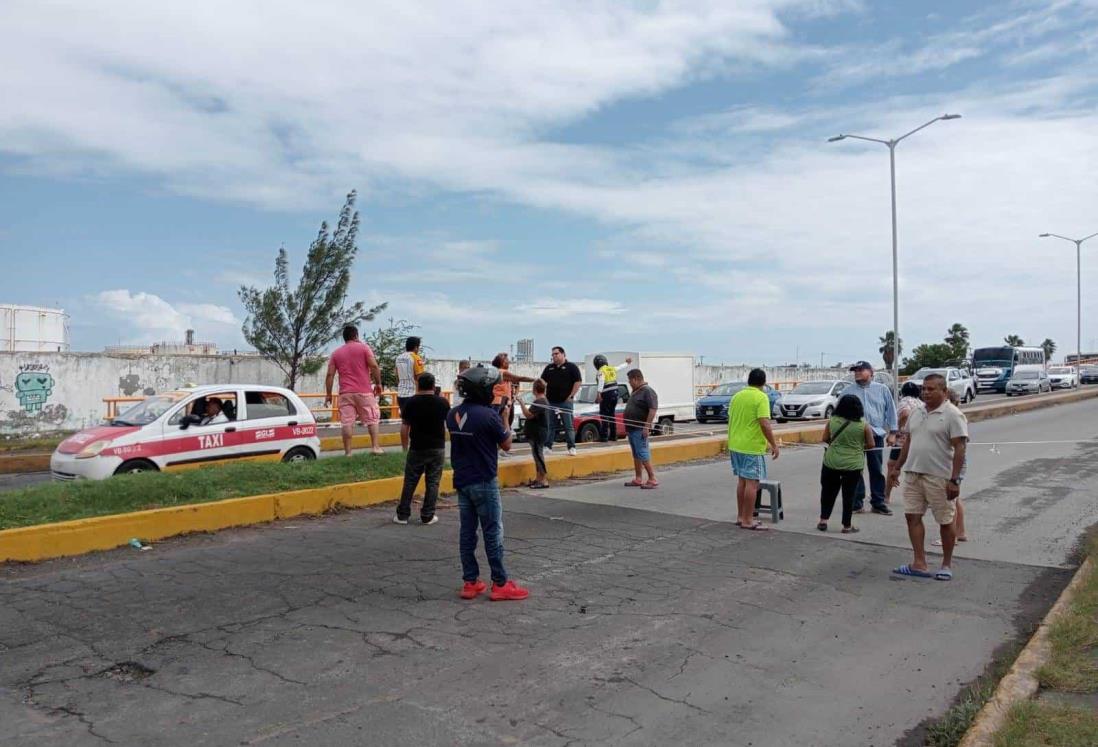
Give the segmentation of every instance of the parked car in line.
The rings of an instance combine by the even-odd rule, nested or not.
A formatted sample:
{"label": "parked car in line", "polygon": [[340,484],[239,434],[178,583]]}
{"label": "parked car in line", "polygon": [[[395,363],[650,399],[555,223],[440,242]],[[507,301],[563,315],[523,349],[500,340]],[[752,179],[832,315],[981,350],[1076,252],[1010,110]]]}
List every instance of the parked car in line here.
{"label": "parked car in line", "polygon": [[[51,457],[50,469],[54,480],[104,479],[118,474],[161,471],[242,459],[279,459],[284,462],[309,461],[318,458],[320,447],[315,418],[305,403],[293,391],[279,387],[239,384],[199,386],[151,396],[136,404],[105,424],[80,431],[61,443]],[[221,415],[205,424],[214,398],[221,402]]]}
{"label": "parked car in line", "polygon": [[[726,422],[728,418],[728,406],[732,396],[747,386],[746,382],[727,382],[719,385],[710,392],[697,400],[695,404],[695,419],[700,423],[705,423],[711,421]],[[783,395],[767,383],[764,389],[770,401],[771,413],[771,418],[776,419],[780,417],[780,405]]]}
{"label": "parked car in line", "polygon": [[1080,367],[1079,379],[1081,384],[1091,384],[1098,383],[1098,365],[1084,365]]}
{"label": "parked car in line", "polygon": [[790,420],[826,419],[831,417],[842,392],[851,383],[846,380],[802,381],[791,391],[783,395],[779,409],[778,422]]}
{"label": "parked car in line", "polygon": [[1047,371],[1022,370],[1016,371],[1007,384],[1006,395],[1010,396],[1030,394],[1038,394],[1052,389]]}
{"label": "parked car in line", "polygon": [[1079,386],[1079,376],[1075,366],[1055,366],[1048,369],[1048,375],[1052,389],[1071,389]]}
{"label": "parked car in line", "polygon": [[921,387],[926,377],[932,374],[939,374],[946,378],[947,387],[954,392],[962,403],[968,403],[976,397],[977,391],[977,385],[975,379],[965,370],[953,367],[943,368],[922,368],[917,371],[908,379]]}

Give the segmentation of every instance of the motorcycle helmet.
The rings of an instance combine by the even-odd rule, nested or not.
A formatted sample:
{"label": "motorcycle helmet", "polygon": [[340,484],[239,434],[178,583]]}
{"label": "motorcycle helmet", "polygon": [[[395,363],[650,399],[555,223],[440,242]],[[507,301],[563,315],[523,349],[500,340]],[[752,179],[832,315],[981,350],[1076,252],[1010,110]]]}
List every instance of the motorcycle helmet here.
{"label": "motorcycle helmet", "polygon": [[604,355],[601,354],[594,356],[593,365],[596,369],[599,369],[607,365],[608,365],[608,360]]}
{"label": "motorcycle helmet", "polygon": [[493,389],[502,379],[500,371],[495,367],[479,364],[460,373],[457,379],[457,389],[466,402],[484,405],[490,405],[493,400]]}

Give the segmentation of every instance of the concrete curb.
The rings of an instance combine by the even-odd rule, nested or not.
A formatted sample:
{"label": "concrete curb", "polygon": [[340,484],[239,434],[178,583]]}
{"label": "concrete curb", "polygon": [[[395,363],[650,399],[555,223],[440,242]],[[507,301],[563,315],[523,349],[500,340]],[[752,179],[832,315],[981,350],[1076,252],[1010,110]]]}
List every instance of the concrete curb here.
{"label": "concrete curb", "polygon": [[[275,494],[247,497],[69,521],[0,531],[0,562],[13,561],[31,562],[123,546],[132,538],[152,541],[182,534],[262,523],[302,515],[317,515],[339,507],[356,508],[399,499],[403,480],[402,476]],[[561,480],[632,469],[632,456],[625,444],[547,460],[550,478]],[[656,465],[711,458],[726,450],[726,438],[723,434],[652,443],[652,457]],[[1004,405],[998,403],[970,410],[970,419],[976,420],[1096,397],[1098,389],[1052,398],[1043,398]],[[502,487],[517,487],[535,478],[533,461],[501,462],[498,475]],[[783,444],[820,443],[822,436],[822,423],[776,433]],[[453,493],[451,471],[443,475],[442,494]]]}
{"label": "concrete curb", "polygon": [[31,453],[0,456],[0,474],[9,474],[48,471],[51,453]]}
{"label": "concrete curb", "polygon": [[1012,707],[1035,696],[1039,688],[1037,672],[1050,658],[1049,628],[1064,613],[1087,578],[1094,570],[1094,564],[1089,557],[1079,569],[1040,624],[1037,630],[1019,655],[1009,671],[999,683],[993,696],[981,709],[958,747],[993,747],[996,735],[1003,726]]}

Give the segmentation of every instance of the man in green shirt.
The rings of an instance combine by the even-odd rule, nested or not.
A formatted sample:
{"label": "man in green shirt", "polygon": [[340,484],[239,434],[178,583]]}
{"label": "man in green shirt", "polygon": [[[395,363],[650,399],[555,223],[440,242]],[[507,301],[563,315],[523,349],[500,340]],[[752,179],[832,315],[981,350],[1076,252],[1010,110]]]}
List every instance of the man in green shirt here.
{"label": "man in green shirt", "polygon": [[765,391],[766,375],[762,369],[753,369],[748,376],[748,386],[733,396],[729,404],[728,421],[728,446],[733,472],[737,477],[738,527],[759,531],[768,529],[765,525],[754,519],[754,509],[760,480],[767,478],[765,456],[768,451],[774,460],[779,457],[779,448],[774,437],[770,421],[770,401]]}

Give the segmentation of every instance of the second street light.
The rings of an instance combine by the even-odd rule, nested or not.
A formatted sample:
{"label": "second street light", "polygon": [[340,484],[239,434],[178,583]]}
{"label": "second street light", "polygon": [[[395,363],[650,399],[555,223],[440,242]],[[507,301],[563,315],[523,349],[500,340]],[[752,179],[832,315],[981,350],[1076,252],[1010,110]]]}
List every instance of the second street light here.
{"label": "second street light", "polygon": [[1077,251],[1077,338],[1076,379],[1081,385],[1081,368],[1082,364],[1081,345],[1081,246],[1085,241],[1098,236],[1098,232],[1080,239],[1073,239],[1053,233],[1043,233],[1038,237],[1043,238],[1052,237],[1061,239],[1075,244]]}
{"label": "second street light", "polygon": [[893,295],[893,333],[892,388],[894,399],[898,394],[899,338],[898,303],[898,262],[895,152],[897,145],[906,138],[938,121],[943,121],[961,118],[961,114],[945,114],[933,119],[897,138],[887,140],[883,139],[851,134],[842,134],[829,138],[828,142],[834,142],[846,139],[855,139],[878,143],[888,147],[890,159],[891,193]]}

